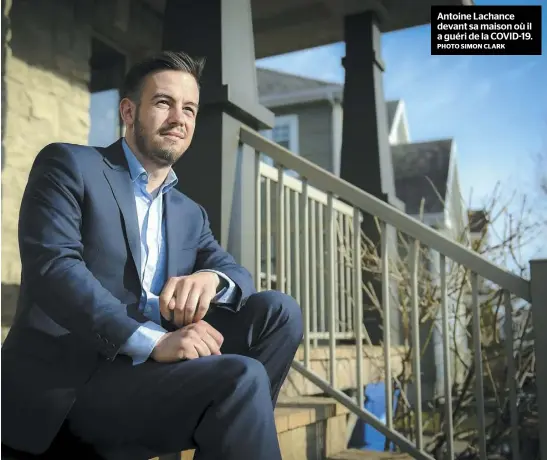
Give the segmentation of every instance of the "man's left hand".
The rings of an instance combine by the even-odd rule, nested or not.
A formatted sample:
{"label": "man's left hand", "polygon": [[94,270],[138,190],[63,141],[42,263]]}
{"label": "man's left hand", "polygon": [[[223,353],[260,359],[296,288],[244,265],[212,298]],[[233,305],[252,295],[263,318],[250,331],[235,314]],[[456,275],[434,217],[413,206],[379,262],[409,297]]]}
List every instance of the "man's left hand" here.
{"label": "man's left hand", "polygon": [[170,278],[165,285],[159,297],[160,311],[163,317],[170,322],[171,318],[171,313],[174,312],[174,324],[178,327],[182,327],[200,321],[208,311],[211,301],[215,297],[217,288],[220,283],[220,278],[216,273],[210,272],[199,272],[188,276],[174,277]]}

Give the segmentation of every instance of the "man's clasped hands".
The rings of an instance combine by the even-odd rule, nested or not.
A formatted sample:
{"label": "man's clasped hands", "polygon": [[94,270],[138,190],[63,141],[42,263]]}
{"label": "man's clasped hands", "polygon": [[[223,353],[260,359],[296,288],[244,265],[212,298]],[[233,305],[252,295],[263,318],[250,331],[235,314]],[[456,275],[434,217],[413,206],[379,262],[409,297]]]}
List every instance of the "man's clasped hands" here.
{"label": "man's clasped hands", "polygon": [[160,313],[166,320],[170,321],[178,327],[176,331],[167,333],[160,338],[150,356],[157,362],[172,362],[187,359],[195,359],[200,357],[221,354],[220,349],[224,339],[221,333],[203,319],[207,312],[220,284],[220,277],[216,273],[205,271],[186,276],[173,277],[168,280],[159,296]]}

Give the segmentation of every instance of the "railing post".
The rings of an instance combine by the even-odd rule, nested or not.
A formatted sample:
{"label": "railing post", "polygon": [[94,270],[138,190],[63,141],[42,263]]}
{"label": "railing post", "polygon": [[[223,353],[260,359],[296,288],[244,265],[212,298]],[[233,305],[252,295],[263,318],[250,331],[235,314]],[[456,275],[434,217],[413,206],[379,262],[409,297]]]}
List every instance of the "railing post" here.
{"label": "railing post", "polygon": [[542,355],[543,351],[547,349],[547,319],[547,259],[533,260],[530,262],[531,284],[531,301],[534,341],[534,347],[536,355],[536,385],[539,421],[538,428],[540,447],[540,460],[547,460],[547,439],[540,434],[547,433],[547,355]]}
{"label": "railing post", "polygon": [[[236,154],[236,171],[235,175],[237,179],[234,184],[233,191],[232,211],[227,244],[228,249],[237,261],[251,273],[260,275],[260,263],[257,270],[257,258],[260,254],[259,246],[260,242],[260,227],[257,223],[258,214],[257,204],[261,204],[257,184],[260,179],[257,160],[258,155],[254,148],[244,144],[239,144]],[[255,281],[259,287],[260,283],[259,275]]]}

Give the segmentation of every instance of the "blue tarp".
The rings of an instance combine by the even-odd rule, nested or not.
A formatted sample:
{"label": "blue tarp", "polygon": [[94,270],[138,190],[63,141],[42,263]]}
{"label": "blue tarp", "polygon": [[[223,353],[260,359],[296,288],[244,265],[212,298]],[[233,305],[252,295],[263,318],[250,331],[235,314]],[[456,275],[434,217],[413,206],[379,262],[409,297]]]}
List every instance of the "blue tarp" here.
{"label": "blue tarp", "polygon": [[[359,418],[356,424],[349,443],[349,448],[364,449],[378,451],[383,451],[385,443],[385,436]],[[365,409],[373,414],[385,424],[386,422],[385,403],[386,397],[386,390],[384,382],[367,385],[364,390],[365,394]],[[399,391],[395,390],[393,400],[393,412],[396,410]]]}

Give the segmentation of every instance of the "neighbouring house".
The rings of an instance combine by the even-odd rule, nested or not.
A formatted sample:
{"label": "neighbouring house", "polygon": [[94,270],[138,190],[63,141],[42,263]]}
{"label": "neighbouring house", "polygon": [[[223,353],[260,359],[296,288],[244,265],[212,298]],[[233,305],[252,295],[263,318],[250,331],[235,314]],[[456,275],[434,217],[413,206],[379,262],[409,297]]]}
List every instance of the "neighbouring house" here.
{"label": "neighbouring house", "polygon": [[[444,139],[413,141],[411,137],[404,100],[386,101],[386,114],[388,121],[388,133],[391,149],[396,195],[405,204],[405,212],[435,228],[449,238],[469,244],[468,215],[461,194],[455,139]],[[343,85],[257,67],[257,78],[260,102],[275,114],[275,127],[271,130],[263,130],[264,135],[279,144],[336,175],[340,175],[340,155],[342,143]],[[440,310],[435,321],[424,325],[424,335],[433,326],[433,346],[426,347],[422,365],[423,396],[430,400],[443,394],[444,376],[441,335],[440,328],[441,315]],[[467,355],[466,326],[455,320],[456,315],[461,316],[463,305],[458,306],[457,298],[448,297],[449,308],[453,313],[450,322],[454,331],[460,354]],[[428,254],[429,270],[433,275],[435,283],[439,280],[440,259],[438,253]],[[453,375],[458,381],[462,376],[462,367],[453,363]],[[451,273],[452,267],[447,259],[447,272]]]}
{"label": "neighbouring house", "polygon": [[[461,195],[455,140],[444,139],[413,142],[411,139],[404,100],[395,100],[386,102],[388,125],[388,133],[392,154],[397,196],[405,204],[407,213],[440,230],[445,230],[453,239],[466,238],[468,218]],[[285,73],[258,67],[257,77],[260,102],[276,115],[274,129],[262,131],[266,136],[295,153],[311,161],[336,175],[340,175],[340,154],[342,142],[343,92],[342,85]],[[420,218],[420,206],[423,199],[424,203],[423,214]]]}

